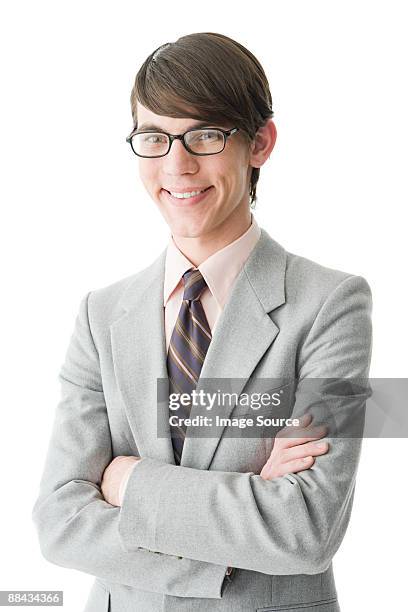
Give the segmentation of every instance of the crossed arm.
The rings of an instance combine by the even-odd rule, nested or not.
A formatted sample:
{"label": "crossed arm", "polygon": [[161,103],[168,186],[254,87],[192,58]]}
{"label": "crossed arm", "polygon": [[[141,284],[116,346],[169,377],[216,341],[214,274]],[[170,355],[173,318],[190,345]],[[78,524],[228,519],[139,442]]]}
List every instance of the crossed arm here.
{"label": "crossed arm", "polygon": [[[320,439],[327,434],[327,428],[322,426],[317,428],[311,427],[312,415],[308,413],[302,417],[300,425],[296,429],[296,437],[286,428],[280,431],[275,439],[273,448],[270,456],[260,472],[260,476],[266,480],[271,480],[292,473],[297,473],[311,468],[317,456],[325,454],[329,448],[328,442]],[[128,480],[133,469],[142,458],[133,456],[117,456],[108,466],[104,472],[101,487],[104,499],[113,506],[121,506]]]}
{"label": "crossed arm", "polygon": [[[186,597],[220,597],[225,571],[229,565],[270,574],[318,573],[326,569],[344,534],[350,513],[360,447],[359,440],[334,440],[329,452],[318,457],[312,469],[267,479],[269,465],[263,474],[205,471],[170,465],[145,456],[131,473],[121,508],[108,504],[101,491],[104,473],[113,460],[110,434],[97,354],[89,329],[87,295],[82,302],[71,341],[60,376],[62,395],[57,411],[39,495],[33,513],[44,557],[57,564],[81,570],[108,580],[155,592]],[[321,308],[303,345],[300,362],[300,379],[311,377],[367,377],[371,350],[370,290],[362,277],[347,277],[331,294]],[[365,401],[365,397],[345,397],[351,412]],[[306,408],[296,401],[293,415],[303,414]]]}

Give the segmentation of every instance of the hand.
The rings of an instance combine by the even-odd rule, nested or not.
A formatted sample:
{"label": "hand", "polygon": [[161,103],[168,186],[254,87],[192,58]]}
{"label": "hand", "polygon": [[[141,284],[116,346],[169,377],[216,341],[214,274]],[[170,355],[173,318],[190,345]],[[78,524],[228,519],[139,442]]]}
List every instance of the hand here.
{"label": "hand", "polygon": [[123,478],[126,476],[136,462],[140,460],[140,458],[132,456],[118,456],[108,465],[104,472],[101,485],[101,490],[106,501],[112,505],[116,506],[120,506],[119,495],[120,486]]}
{"label": "hand", "polygon": [[264,479],[269,480],[283,476],[289,473],[294,473],[309,469],[314,464],[315,456],[325,454],[329,448],[328,442],[315,442],[323,438],[327,433],[327,429],[325,426],[308,429],[312,419],[312,415],[308,414],[300,419],[299,434],[298,438],[293,437],[293,430],[294,426],[284,428],[276,435],[272,452],[268,460],[262,469],[260,476]]}

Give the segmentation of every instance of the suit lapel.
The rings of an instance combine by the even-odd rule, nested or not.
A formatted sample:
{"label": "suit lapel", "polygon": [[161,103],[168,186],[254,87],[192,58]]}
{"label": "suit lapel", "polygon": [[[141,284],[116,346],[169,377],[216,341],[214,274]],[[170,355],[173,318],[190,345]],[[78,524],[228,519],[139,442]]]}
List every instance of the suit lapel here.
{"label": "suit lapel", "polygon": [[[235,379],[233,388],[226,382],[225,390],[240,394],[257,365],[278,334],[279,329],[272,319],[269,313],[285,302],[284,285],[286,262],[286,254],[283,248],[262,229],[260,238],[236,280],[233,289],[214,330],[213,337],[204,362],[197,387],[197,391],[213,392],[218,388],[223,391],[223,383],[219,386],[207,379]],[[193,437],[192,430],[188,428],[180,465],[204,470],[208,469],[223,432],[223,428],[217,428],[216,437]],[[231,405],[223,410],[222,415],[228,418],[235,405]],[[201,413],[199,407],[193,406],[191,413],[191,418]]]}
{"label": "suit lapel", "polygon": [[122,297],[121,305],[126,312],[110,326],[114,368],[118,386],[123,398],[127,416],[140,456],[147,456],[171,463],[175,462],[171,440],[169,435],[161,437],[156,436],[158,429],[169,432],[167,406],[165,411],[157,405],[157,379],[167,379],[163,297],[164,267],[166,250],[151,266],[137,275]]}
{"label": "suit lapel", "polygon": [[[174,455],[171,442],[168,423],[169,411],[167,405],[157,403],[157,379],[167,379],[163,299],[164,267],[166,250],[150,267],[139,274],[127,289],[122,298],[125,313],[111,325],[111,335],[114,367],[118,385],[124,400],[128,420],[141,456],[145,455],[174,464]],[[240,393],[260,360],[280,331],[269,313],[285,302],[284,286],[286,262],[286,251],[262,229],[260,239],[250,254],[233,287],[232,291],[214,330],[213,337],[204,362],[197,390],[214,391],[205,379],[240,379],[238,388],[234,387],[234,392]],[[219,429],[215,438],[196,438],[188,428],[180,465],[204,470],[208,468],[223,432]],[[198,408],[193,407],[191,417],[199,413]],[[223,415],[228,416],[235,406],[231,406]],[[158,438],[158,428],[165,434]]]}

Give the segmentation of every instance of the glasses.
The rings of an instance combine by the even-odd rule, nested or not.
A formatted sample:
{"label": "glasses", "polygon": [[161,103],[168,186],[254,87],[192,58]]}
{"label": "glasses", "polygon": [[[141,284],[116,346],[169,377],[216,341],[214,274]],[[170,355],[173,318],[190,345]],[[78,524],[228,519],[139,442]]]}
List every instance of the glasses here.
{"label": "glasses", "polygon": [[162,157],[168,154],[174,140],[181,140],[186,150],[191,154],[201,156],[218,154],[224,150],[226,144],[227,138],[239,131],[239,128],[233,128],[230,130],[223,130],[219,128],[207,127],[209,128],[197,128],[189,130],[183,134],[174,135],[163,132],[154,132],[150,131],[132,132],[126,139],[130,144],[133,151],[137,156],[147,158],[153,158]]}

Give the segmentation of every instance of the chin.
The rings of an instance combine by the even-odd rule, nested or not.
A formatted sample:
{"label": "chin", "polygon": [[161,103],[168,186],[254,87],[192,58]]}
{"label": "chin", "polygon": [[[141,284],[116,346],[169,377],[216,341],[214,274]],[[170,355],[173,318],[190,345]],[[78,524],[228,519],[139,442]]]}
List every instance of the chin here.
{"label": "chin", "polygon": [[167,222],[170,228],[173,235],[175,235],[186,238],[196,238],[207,233],[210,228],[204,224],[200,223],[188,223],[184,220],[179,222]]}

